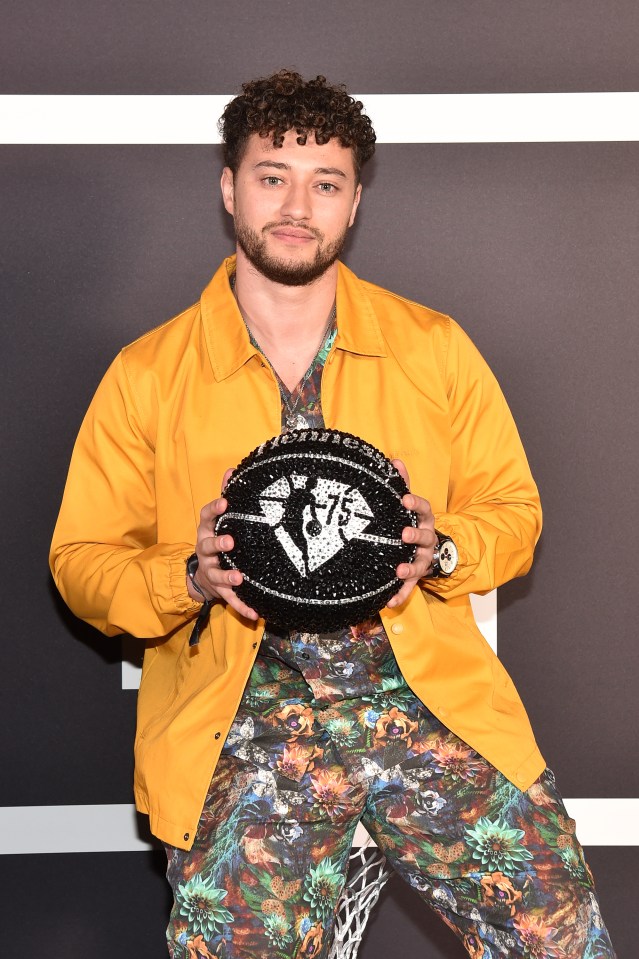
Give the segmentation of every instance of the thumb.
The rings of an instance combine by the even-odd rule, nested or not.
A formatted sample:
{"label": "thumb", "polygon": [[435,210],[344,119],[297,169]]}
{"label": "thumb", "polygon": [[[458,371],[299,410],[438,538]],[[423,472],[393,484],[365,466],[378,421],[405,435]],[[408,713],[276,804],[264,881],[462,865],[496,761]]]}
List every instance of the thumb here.
{"label": "thumb", "polygon": [[398,471],[404,480],[408,489],[410,489],[410,482],[408,472],[406,467],[402,460],[398,459],[392,459],[392,463]]}

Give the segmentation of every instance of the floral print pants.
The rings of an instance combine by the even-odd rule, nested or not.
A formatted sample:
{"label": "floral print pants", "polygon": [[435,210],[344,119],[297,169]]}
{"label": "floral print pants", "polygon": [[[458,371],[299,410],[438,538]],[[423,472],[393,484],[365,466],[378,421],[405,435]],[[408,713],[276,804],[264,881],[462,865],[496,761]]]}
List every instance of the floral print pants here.
{"label": "floral print pants", "polygon": [[344,882],[355,827],[361,821],[397,872],[455,932],[473,959],[614,959],[615,954],[599,911],[592,877],[549,768],[524,793],[437,720],[405,684],[383,632],[375,622],[341,636],[322,637],[306,634],[266,636],[207,795],[194,845],[189,852],[167,846],[168,873],[175,899],[167,934],[171,959],[252,959],[326,956],[330,944],[334,913]]}

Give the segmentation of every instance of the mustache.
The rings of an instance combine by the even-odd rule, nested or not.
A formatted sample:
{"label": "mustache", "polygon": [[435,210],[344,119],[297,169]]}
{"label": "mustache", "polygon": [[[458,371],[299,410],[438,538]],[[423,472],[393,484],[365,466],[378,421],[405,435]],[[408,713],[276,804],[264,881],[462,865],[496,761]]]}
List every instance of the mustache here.
{"label": "mustache", "polygon": [[290,221],[273,221],[264,225],[262,229],[262,233],[281,227],[291,227],[297,229],[303,230],[313,235],[318,241],[322,242],[324,239],[324,234],[318,229],[310,226],[302,222]]}

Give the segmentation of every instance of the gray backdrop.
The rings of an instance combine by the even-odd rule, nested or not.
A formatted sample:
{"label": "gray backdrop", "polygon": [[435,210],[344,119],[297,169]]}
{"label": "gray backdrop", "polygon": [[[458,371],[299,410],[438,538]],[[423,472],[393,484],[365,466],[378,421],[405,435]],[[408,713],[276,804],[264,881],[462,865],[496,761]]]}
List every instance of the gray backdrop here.
{"label": "gray backdrop", "polygon": [[[365,178],[366,195],[345,259],[360,275],[457,317],[497,373],[518,422],[543,497],[546,524],[534,572],[499,591],[499,652],[524,697],[542,749],[566,797],[639,797],[637,746],[636,539],[637,411],[639,143],[382,144]],[[46,573],[46,555],[74,437],[97,381],[120,346],[194,301],[233,241],[218,198],[219,148],[184,146],[4,146],[0,147],[3,352],[3,482],[4,686],[1,727],[3,771],[0,806],[33,806],[32,835],[40,831],[37,806],[130,802],[135,693],[121,689],[121,647],[74,620],[57,598]],[[287,64],[308,75],[319,71],[361,93],[608,91],[639,90],[639,9],[634,2],[477,0],[303,4],[280,0],[235,3],[68,0],[27,0],[4,14],[0,37],[0,94],[228,93],[246,79]],[[24,942],[55,958],[162,957],[168,898],[162,852],[7,856],[1,858],[7,955]],[[449,959],[466,954],[450,934],[397,879],[388,886],[361,952],[362,959],[377,959],[402,950]],[[613,846],[586,849],[618,955],[631,955],[635,937],[624,916],[635,912],[637,847]]]}

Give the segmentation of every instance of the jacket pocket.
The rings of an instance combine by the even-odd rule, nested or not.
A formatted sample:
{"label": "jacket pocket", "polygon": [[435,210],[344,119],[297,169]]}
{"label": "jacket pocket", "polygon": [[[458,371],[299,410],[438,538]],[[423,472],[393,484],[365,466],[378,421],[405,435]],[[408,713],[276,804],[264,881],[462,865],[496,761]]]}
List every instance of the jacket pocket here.
{"label": "jacket pocket", "polygon": [[155,657],[143,675],[138,695],[138,722],[136,740],[145,739],[157,721],[163,718],[179,696],[187,667],[186,663],[189,653],[189,649],[185,632],[182,647],[177,655],[172,655],[163,647],[156,648]]}

